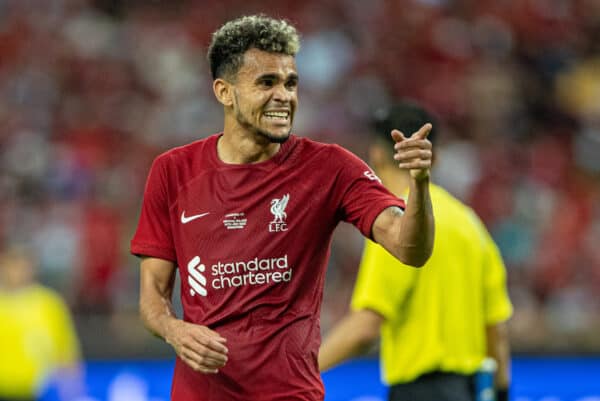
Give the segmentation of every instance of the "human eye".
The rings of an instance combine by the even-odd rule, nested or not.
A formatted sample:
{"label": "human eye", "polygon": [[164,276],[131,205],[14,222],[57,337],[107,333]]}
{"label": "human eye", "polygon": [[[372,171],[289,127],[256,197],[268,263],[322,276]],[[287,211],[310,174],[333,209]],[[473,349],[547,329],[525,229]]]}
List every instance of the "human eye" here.
{"label": "human eye", "polygon": [[270,88],[274,86],[275,84],[275,79],[274,79],[270,77],[264,77],[259,80],[259,86],[267,88]]}
{"label": "human eye", "polygon": [[294,90],[297,88],[298,84],[298,79],[296,78],[291,78],[286,81],[285,85],[288,90]]}

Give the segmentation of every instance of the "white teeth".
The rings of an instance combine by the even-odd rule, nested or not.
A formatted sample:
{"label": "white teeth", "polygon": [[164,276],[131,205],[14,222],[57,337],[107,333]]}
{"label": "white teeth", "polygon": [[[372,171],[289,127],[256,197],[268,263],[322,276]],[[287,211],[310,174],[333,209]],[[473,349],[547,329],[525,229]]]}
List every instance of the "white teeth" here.
{"label": "white teeth", "polygon": [[289,114],[288,112],[267,112],[264,114],[266,117],[273,118],[282,118],[287,119]]}

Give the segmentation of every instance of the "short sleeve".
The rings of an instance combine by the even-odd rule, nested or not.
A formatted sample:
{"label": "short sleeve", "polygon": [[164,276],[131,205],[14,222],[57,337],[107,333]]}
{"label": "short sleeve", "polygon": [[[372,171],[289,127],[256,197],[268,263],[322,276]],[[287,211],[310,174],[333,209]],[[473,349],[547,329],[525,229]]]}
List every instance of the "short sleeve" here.
{"label": "short sleeve", "polygon": [[140,217],[136,232],[131,242],[131,253],[140,256],[149,256],[173,261],[177,260],[173,242],[169,213],[168,182],[168,173],[167,166],[168,156],[162,155],[155,159],[150,170],[146,183]]}
{"label": "short sleeve", "polygon": [[381,181],[366,163],[350,152],[340,147],[335,146],[340,162],[339,166],[338,185],[343,194],[340,206],[343,220],[352,224],[358,228],[365,237],[372,239],[372,225],[378,215],[385,209],[394,205],[404,210],[405,202],[391,193],[382,185]]}
{"label": "short sleeve", "polygon": [[491,325],[505,321],[512,315],[513,309],[507,290],[506,275],[506,269],[499,250],[489,233],[481,221],[477,218],[482,235],[485,255],[483,259],[485,264],[483,268],[484,294],[484,311],[486,324]]}
{"label": "short sleeve", "polygon": [[387,321],[395,320],[398,314],[402,312],[402,306],[415,282],[419,270],[405,265],[399,261],[381,246],[367,239],[364,250],[351,302],[351,309],[356,310],[369,309],[381,314]]}

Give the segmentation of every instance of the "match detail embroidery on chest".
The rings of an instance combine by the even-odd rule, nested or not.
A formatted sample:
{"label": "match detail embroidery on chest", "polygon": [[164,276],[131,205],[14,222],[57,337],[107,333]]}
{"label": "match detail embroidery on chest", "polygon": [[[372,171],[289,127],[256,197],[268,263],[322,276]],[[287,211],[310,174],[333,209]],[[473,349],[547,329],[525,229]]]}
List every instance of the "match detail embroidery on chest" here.
{"label": "match detail embroidery on chest", "polygon": [[226,228],[230,230],[242,229],[246,226],[247,222],[247,218],[245,217],[245,213],[231,213],[227,214],[223,220],[223,223]]}

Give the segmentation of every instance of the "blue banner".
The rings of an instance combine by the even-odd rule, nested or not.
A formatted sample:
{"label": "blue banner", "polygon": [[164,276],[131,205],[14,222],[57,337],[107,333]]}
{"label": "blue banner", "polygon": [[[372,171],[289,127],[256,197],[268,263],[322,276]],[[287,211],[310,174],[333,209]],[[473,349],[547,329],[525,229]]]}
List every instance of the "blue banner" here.
{"label": "blue banner", "polygon": [[[600,401],[600,358],[550,357],[515,357],[512,362],[513,370],[512,401]],[[85,364],[85,395],[80,398],[86,401],[168,401],[170,385],[174,365],[172,361],[90,361]],[[385,401],[387,392],[379,379],[379,365],[376,359],[357,359],[322,374],[326,390],[326,401]],[[51,387],[43,397],[41,401],[58,401],[57,391]]]}

